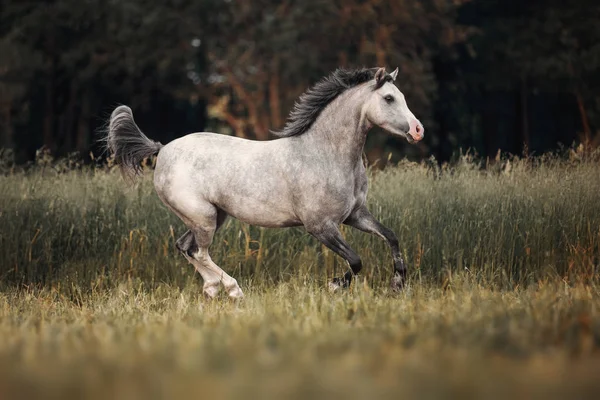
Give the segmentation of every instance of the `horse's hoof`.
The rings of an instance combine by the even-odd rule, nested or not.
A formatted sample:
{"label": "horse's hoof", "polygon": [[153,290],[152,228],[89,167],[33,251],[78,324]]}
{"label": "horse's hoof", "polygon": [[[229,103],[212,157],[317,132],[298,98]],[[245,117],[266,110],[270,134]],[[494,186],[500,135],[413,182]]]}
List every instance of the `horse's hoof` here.
{"label": "horse's hoof", "polygon": [[238,286],[231,288],[228,292],[228,294],[229,298],[237,300],[243,299],[244,295],[240,287]]}
{"label": "horse's hoof", "polygon": [[349,287],[349,282],[342,278],[335,278],[329,283],[328,287],[330,292],[336,292],[340,290],[345,289]]}
{"label": "horse's hoof", "polygon": [[391,281],[390,287],[392,291],[397,293],[402,291],[404,287],[405,283],[405,277],[399,274],[395,274]]}
{"label": "horse's hoof", "polygon": [[333,282],[329,282],[328,287],[329,291],[332,293],[339,291],[343,288],[342,287],[340,284]]}

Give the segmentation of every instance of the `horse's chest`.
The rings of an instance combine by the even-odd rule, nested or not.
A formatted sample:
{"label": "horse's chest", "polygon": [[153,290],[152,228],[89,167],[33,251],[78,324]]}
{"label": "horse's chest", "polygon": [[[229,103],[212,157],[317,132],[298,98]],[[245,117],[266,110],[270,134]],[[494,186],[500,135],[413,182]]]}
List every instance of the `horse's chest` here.
{"label": "horse's chest", "polygon": [[367,179],[365,174],[359,174],[348,178],[343,186],[338,186],[330,192],[330,200],[333,200],[331,204],[336,205],[337,210],[341,219],[344,220],[356,209],[366,203],[367,191]]}
{"label": "horse's chest", "polygon": [[305,175],[304,179],[298,180],[299,184],[297,190],[292,191],[294,199],[295,209],[301,221],[321,220],[344,221],[356,208],[365,203],[367,191],[367,180],[364,172],[357,168],[351,171],[336,169],[330,169],[325,172],[321,168],[318,173]]}

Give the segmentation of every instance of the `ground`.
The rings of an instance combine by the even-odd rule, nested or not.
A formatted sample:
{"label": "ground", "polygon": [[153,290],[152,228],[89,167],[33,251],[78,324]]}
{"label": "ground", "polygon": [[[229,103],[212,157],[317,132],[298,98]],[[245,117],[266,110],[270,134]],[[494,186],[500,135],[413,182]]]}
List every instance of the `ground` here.
{"label": "ground", "polygon": [[173,245],[186,228],[161,205],[151,188],[151,171],[137,187],[127,189],[116,172],[105,167],[79,170],[41,165],[27,172],[9,171],[0,176],[0,206],[0,398],[179,398],[183,397],[240,398],[528,398],[597,397],[600,393],[600,288],[597,273],[600,256],[600,168],[595,160],[549,158],[506,162],[484,169],[467,158],[453,167],[436,168],[407,164],[372,173],[370,208],[380,220],[398,233],[409,270],[409,283],[399,295],[388,290],[392,264],[387,246],[377,238],[343,228],[348,240],[363,258],[365,271],[349,290],[331,294],[326,289],[328,280],[346,268],[341,260],[299,229],[270,230],[246,226],[230,219],[215,239],[212,257],[238,280],[247,297],[236,303],[223,295],[211,301],[202,296],[202,282]]}
{"label": "ground", "polygon": [[163,286],[151,291],[141,290],[132,282],[119,287],[69,300],[53,290],[8,292],[0,296],[0,396],[5,399],[18,394],[23,398],[180,398],[184,396],[219,398],[367,398],[372,397],[405,398],[582,398],[600,394],[597,372],[600,366],[599,305],[598,288],[594,286],[554,284],[521,290],[493,291],[458,277],[444,289],[414,285],[401,296],[359,285],[347,293],[330,295],[315,283],[295,281],[248,290],[245,301],[236,304],[225,298],[207,301],[199,295],[197,285],[181,289]]}

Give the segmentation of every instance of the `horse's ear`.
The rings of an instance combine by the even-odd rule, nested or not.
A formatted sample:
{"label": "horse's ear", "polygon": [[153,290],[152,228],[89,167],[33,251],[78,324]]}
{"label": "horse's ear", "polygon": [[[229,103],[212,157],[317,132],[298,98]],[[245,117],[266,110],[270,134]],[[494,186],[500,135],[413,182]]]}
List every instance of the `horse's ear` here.
{"label": "horse's ear", "polygon": [[398,74],[398,67],[389,75],[392,77],[393,81],[395,81]]}
{"label": "horse's ear", "polygon": [[375,80],[377,85],[379,86],[380,82],[386,75],[386,73],[385,68],[380,68],[376,71],[375,76]]}

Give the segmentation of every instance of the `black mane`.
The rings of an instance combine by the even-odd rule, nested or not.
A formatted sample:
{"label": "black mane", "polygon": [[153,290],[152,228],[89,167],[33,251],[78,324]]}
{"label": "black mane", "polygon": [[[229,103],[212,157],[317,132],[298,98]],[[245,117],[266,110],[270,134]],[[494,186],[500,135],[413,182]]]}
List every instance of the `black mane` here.
{"label": "black mane", "polygon": [[[285,125],[281,131],[273,132],[276,136],[283,137],[287,137],[300,135],[306,132],[311,126],[325,107],[338,96],[348,89],[368,81],[374,79],[377,69],[364,69],[348,70],[339,68],[310,88],[300,96],[289,116]],[[381,80],[381,84],[392,79],[387,73],[384,79]]]}

